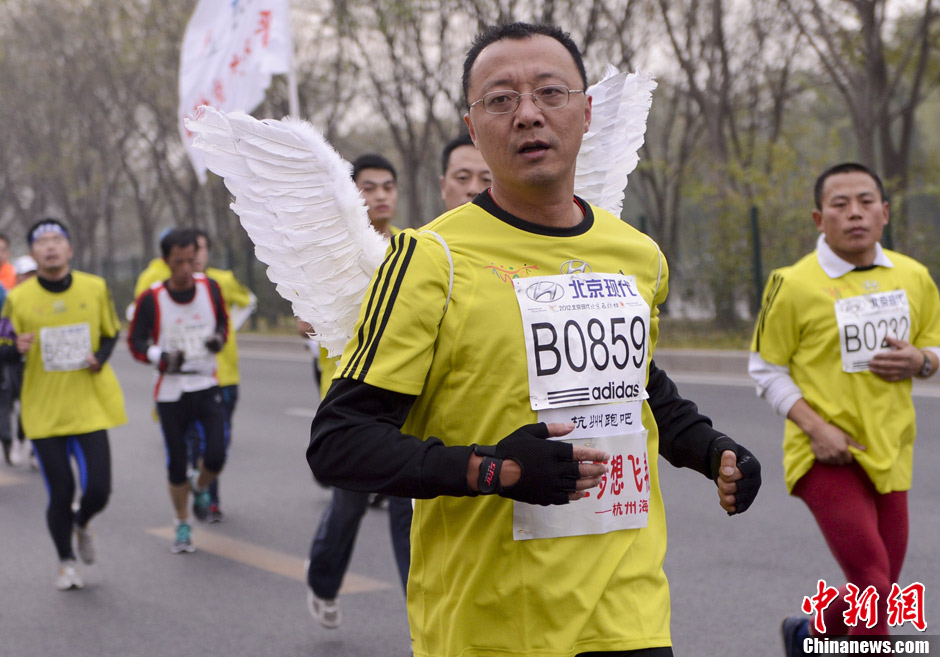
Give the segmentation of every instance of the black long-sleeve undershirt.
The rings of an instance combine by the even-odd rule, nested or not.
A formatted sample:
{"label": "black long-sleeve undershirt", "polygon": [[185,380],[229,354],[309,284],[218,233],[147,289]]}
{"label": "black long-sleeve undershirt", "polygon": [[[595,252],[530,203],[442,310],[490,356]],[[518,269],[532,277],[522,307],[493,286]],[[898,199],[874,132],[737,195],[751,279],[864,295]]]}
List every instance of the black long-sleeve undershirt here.
{"label": "black long-sleeve undershirt", "polygon": [[[154,297],[153,290],[149,289],[140,295],[136,303],[134,318],[130,327],[129,344],[133,358],[148,363],[147,354],[148,347],[154,343],[153,337],[156,321],[156,303]],[[216,313],[216,327],[215,332],[222,336],[223,342],[227,340],[229,321],[220,289],[216,281],[208,278],[210,293]],[[188,290],[180,291],[167,290],[172,300],[177,303],[184,304],[192,302],[195,297],[196,289],[195,285]]]}
{"label": "black long-sleeve undershirt", "polygon": [[[311,439],[307,452],[308,463],[319,481],[345,489],[373,492],[423,499],[441,495],[462,496],[471,494],[466,482],[468,460],[472,451],[470,446],[447,446],[435,436],[424,440],[400,431],[415,398],[349,379],[335,380],[320,405],[311,427]],[[712,427],[711,420],[700,413],[694,402],[680,397],[676,385],[651,361],[648,386],[649,402],[659,429],[659,452],[673,466],[690,468],[712,479],[711,458],[714,441],[727,437]]]}

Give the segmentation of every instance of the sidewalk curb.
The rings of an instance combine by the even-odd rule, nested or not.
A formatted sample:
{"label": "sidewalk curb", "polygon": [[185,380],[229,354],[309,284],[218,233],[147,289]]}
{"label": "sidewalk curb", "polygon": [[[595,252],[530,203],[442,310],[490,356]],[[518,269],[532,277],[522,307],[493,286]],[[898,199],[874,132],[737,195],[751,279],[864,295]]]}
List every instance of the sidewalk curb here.
{"label": "sidewalk curb", "polygon": [[[693,380],[700,380],[703,375],[716,375],[717,381],[725,380],[751,383],[747,372],[750,352],[744,350],[667,349],[655,350],[654,359],[657,365],[671,375],[691,375]],[[311,357],[306,341],[300,336],[282,335],[264,335],[241,332],[238,336],[240,354],[244,357],[269,358],[305,361]],[[914,380],[914,395],[940,396],[940,374],[927,381]]]}
{"label": "sidewalk curb", "polygon": [[[667,371],[732,374],[747,377],[748,351],[729,350],[659,349],[655,353],[654,359],[659,367]],[[238,333],[239,352],[246,356],[265,353],[297,356],[302,353],[309,351],[306,342],[301,336],[281,335],[266,335],[247,333]]]}

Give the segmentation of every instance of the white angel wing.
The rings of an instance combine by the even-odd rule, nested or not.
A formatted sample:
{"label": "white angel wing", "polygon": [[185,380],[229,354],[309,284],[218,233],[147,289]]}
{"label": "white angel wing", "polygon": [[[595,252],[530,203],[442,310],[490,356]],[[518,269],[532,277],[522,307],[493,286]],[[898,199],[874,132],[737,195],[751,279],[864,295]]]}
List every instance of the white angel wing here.
{"label": "white angel wing", "polygon": [[638,72],[627,74],[609,64],[604,78],[586,91],[593,98],[591,127],[584,137],[577,161],[575,181],[575,194],[620,217],[628,176],[639,163],[638,151],[643,144],[653,91],[657,85],[652,76]]}
{"label": "white angel wing", "polygon": [[257,257],[268,266],[267,274],[281,296],[292,304],[294,314],[314,327],[316,337],[332,356],[339,355],[352,333],[364,294],[372,275],[384,257],[387,243],[370,225],[365,204],[351,178],[351,166],[334,151],[316,128],[306,122],[289,119],[260,121],[240,112],[225,113],[203,106],[186,125],[196,136],[193,145],[205,154],[207,168],[223,177],[226,185],[235,198],[232,207],[254,244]]}
{"label": "white angel wing", "polygon": [[[257,257],[268,266],[267,274],[281,296],[292,303],[294,314],[314,327],[316,337],[332,356],[339,355],[352,333],[366,288],[386,249],[385,240],[371,228],[364,203],[350,176],[351,167],[330,146],[316,128],[305,122],[291,119],[260,121],[240,112],[225,113],[203,106],[186,125],[195,135],[194,146],[205,153],[207,167],[222,177],[236,199],[232,206],[255,246]],[[577,162],[575,193],[598,206],[620,215],[628,175],[637,166],[655,82],[650,75],[622,73],[610,65],[603,80],[587,90],[593,98],[592,127],[584,138]]]}

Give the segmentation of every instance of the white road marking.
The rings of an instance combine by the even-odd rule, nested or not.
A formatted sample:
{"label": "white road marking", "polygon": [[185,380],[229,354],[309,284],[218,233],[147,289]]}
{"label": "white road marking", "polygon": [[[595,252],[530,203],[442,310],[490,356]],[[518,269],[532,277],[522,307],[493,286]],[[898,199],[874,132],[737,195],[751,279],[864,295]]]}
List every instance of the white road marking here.
{"label": "white road marking", "polygon": [[2,470],[0,470],[0,486],[11,486],[26,483],[27,479],[23,475],[9,473]]}
{"label": "white road marking", "polygon": [[285,415],[312,419],[316,413],[316,408],[296,407],[292,407],[284,410]]}

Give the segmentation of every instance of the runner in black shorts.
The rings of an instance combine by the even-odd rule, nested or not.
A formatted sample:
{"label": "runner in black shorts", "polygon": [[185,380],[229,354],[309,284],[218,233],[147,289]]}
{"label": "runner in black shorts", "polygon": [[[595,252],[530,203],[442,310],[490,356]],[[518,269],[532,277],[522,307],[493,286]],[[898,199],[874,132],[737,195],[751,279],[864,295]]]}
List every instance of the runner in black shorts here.
{"label": "runner in black shorts", "polygon": [[[131,351],[136,360],[156,366],[154,395],[166,446],[170,495],[175,512],[176,536],[172,549],[174,553],[194,551],[188,514],[188,496],[191,488],[196,507],[207,511],[210,503],[208,487],[221,471],[225,462],[225,410],[216,375],[216,355],[224,345],[228,330],[228,318],[218,285],[203,274],[194,274],[196,235],[193,230],[174,230],[161,240],[161,250],[171,272],[169,279],[155,284],[141,294],[137,301],[129,338]],[[187,481],[186,428],[194,422],[200,422],[205,434],[205,451],[198,471]]]}

